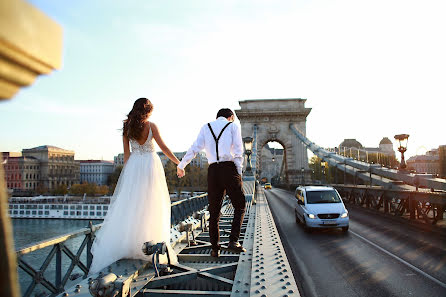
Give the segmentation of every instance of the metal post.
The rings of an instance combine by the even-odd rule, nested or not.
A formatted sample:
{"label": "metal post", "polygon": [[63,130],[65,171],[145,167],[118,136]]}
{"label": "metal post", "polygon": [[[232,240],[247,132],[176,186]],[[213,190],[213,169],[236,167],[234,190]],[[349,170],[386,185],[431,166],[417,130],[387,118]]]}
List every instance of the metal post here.
{"label": "metal post", "polygon": [[385,196],[384,198],[385,194],[383,194],[383,199],[384,209],[384,213],[389,213],[389,203],[385,198]]}
{"label": "metal post", "polygon": [[344,185],[346,185],[346,160],[344,160]]}
{"label": "metal post", "polygon": [[322,167],[321,165],[322,177],[322,184],[325,184],[325,179],[326,181],[325,176],[325,163]]}
{"label": "metal post", "polygon": [[[62,281],[62,257],[61,244],[57,244],[56,249],[56,267],[55,284],[58,291],[59,292],[61,292],[63,290]],[[88,264],[88,268],[90,267]]]}
{"label": "metal post", "polygon": [[87,242],[87,268],[90,269],[93,257],[93,256],[91,252],[91,248],[94,240],[94,236],[93,227],[92,221],[89,221],[89,225],[90,231],[89,238]]}
{"label": "metal post", "polygon": [[444,205],[437,205],[437,213],[436,218],[437,222],[439,220],[443,220],[444,215],[445,207]]}
{"label": "metal post", "polygon": [[415,213],[416,205],[416,201],[414,201],[413,197],[409,196],[409,206],[410,218],[411,220],[415,220]]}
{"label": "metal post", "polygon": [[338,184],[338,172],[337,163],[334,169],[335,171],[335,184]]}
{"label": "metal post", "polygon": [[246,171],[246,175],[252,175],[252,171],[251,158],[251,152],[246,151],[248,152],[246,152],[247,158],[247,164]]}

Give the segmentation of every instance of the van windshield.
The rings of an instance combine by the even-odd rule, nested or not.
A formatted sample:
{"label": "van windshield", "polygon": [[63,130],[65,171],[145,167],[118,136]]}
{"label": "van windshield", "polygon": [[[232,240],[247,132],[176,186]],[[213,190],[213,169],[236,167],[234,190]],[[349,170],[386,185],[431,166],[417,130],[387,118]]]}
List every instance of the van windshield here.
{"label": "van windshield", "polygon": [[307,203],[309,204],[324,203],[341,203],[341,200],[339,196],[336,191],[332,190],[330,191],[307,191],[306,194]]}

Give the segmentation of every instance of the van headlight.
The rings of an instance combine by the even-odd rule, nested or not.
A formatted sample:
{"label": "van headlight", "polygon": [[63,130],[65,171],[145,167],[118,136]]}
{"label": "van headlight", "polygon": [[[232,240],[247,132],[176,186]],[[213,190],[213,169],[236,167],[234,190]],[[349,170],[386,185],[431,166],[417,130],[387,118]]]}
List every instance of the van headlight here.
{"label": "van headlight", "polygon": [[348,217],[348,212],[343,212],[345,213],[341,214],[341,216],[339,217],[344,218]]}
{"label": "van headlight", "polygon": [[317,217],[313,214],[308,214],[308,216],[310,219],[314,219]]}

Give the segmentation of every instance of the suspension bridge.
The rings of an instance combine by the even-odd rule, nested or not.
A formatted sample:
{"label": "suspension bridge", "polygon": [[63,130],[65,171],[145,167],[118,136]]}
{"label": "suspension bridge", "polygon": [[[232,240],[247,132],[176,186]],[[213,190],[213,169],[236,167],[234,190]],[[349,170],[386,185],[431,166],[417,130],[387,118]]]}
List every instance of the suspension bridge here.
{"label": "suspension bridge", "polygon": [[[149,261],[122,259],[105,268],[98,274],[87,277],[92,258],[90,250],[94,235],[101,225],[91,225],[79,231],[28,246],[16,251],[19,268],[32,277],[24,296],[44,295],[61,296],[359,296],[417,295],[429,292],[429,296],[440,296],[446,292],[445,232],[446,180],[389,169],[352,159],[321,148],[305,136],[306,117],[311,110],[304,107],[305,99],[284,99],[280,100],[248,100],[240,102],[241,109],[236,111],[241,121],[243,135],[253,138],[251,159],[252,171],[246,171],[243,176],[247,210],[242,227],[241,242],[247,249],[246,253],[236,254],[224,249],[219,258],[211,257],[207,221],[209,217],[206,194],[172,203],[172,223],[170,243],[178,255],[179,264],[155,265]],[[351,227],[347,238],[336,231],[304,233],[294,221],[295,198],[293,192],[286,189],[263,190],[256,180],[261,156],[259,152],[267,141],[279,141],[285,148],[284,164],[290,188],[306,181],[299,178],[299,168],[308,168],[307,148],[335,170],[335,187],[339,192],[350,211]],[[232,205],[226,201],[223,206],[220,224],[222,245],[228,240],[233,210]],[[31,267],[23,256],[50,247],[50,251],[40,267]],[[67,285],[75,266],[84,272],[78,283],[71,287]],[[77,250],[68,249],[67,241],[79,237],[83,238]],[[153,253],[164,253],[162,242],[147,248]],[[55,279],[46,278],[48,267],[55,267]],[[69,258],[68,270],[63,269],[62,253]],[[46,288],[46,292],[35,291],[38,286]],[[344,184],[337,184],[338,176],[343,179]],[[347,184],[348,177],[355,182]]]}

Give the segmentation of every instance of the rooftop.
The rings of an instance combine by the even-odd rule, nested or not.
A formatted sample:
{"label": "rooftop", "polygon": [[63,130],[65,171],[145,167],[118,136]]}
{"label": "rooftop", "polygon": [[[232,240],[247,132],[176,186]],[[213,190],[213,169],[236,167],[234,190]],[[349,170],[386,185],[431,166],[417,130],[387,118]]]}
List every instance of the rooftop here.
{"label": "rooftop", "polygon": [[344,140],[340,145],[340,147],[353,148],[363,148],[362,144],[355,139],[344,139]]}
{"label": "rooftop", "polygon": [[50,151],[60,151],[74,153],[74,151],[63,149],[55,146],[49,145],[44,145],[36,147],[27,149],[23,149],[23,151],[39,150]]}
{"label": "rooftop", "polygon": [[439,160],[439,156],[437,155],[415,155],[417,156],[413,156],[408,159],[407,162],[438,162]]}
{"label": "rooftop", "polygon": [[392,141],[387,137],[385,137],[380,141],[380,145],[387,144],[391,144],[393,145]]}
{"label": "rooftop", "polygon": [[78,160],[81,164],[84,163],[92,163],[111,164],[115,163],[113,161],[103,160]]}

